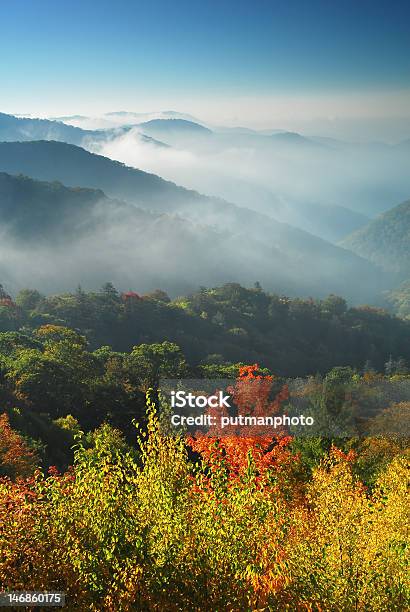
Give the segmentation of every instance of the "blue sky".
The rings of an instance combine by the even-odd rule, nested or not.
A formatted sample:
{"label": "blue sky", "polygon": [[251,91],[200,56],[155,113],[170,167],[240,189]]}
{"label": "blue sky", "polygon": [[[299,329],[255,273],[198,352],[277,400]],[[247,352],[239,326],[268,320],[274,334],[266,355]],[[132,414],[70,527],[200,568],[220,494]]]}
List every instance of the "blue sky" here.
{"label": "blue sky", "polygon": [[345,107],[350,115],[374,98],[377,109],[374,113],[397,117],[405,114],[410,88],[410,3],[405,1],[333,0],[324,1],[258,0],[253,2],[214,0],[164,1],[13,0],[0,3],[1,110],[8,112],[61,113],[85,113],[124,109],[144,111],[178,106],[180,110],[206,112],[216,118],[220,107],[222,121],[232,105],[232,119],[255,120],[263,107],[268,119],[270,104],[276,99],[281,109],[296,101],[295,114],[302,100],[311,101],[318,113],[328,113],[337,99],[335,114],[340,114]]}

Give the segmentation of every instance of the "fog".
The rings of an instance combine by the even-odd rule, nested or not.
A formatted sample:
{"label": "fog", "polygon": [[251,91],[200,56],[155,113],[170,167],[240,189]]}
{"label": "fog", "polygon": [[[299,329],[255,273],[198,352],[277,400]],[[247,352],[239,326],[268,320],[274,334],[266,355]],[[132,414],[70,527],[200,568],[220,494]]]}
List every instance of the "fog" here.
{"label": "fog", "polygon": [[24,210],[19,199],[13,204],[16,221],[3,227],[0,237],[0,281],[12,294],[25,287],[36,288],[45,293],[54,293],[73,289],[79,285],[86,289],[96,289],[109,280],[121,290],[132,289],[143,293],[158,288],[166,290],[173,297],[197,290],[200,286],[213,286],[235,281],[251,287],[258,280],[265,289],[279,294],[322,297],[330,293],[340,293],[353,302],[367,301],[380,293],[379,278],[372,266],[354,255],[298,230],[278,223],[268,217],[215,200],[188,201],[175,214],[154,214],[107,198],[78,207],[75,200],[60,204],[59,210],[48,218],[48,224],[35,223],[29,208]]}
{"label": "fog", "polygon": [[[367,224],[370,219],[410,197],[409,143],[391,144],[377,142],[359,143],[275,130],[257,130],[209,126],[191,124],[195,117],[169,111],[165,113],[117,113],[93,117],[60,117],[67,124],[99,130],[78,133],[82,146],[92,152],[154,174],[214,198],[201,198],[185,193],[178,201],[176,192],[163,185],[142,184],[142,189],[159,189],[159,195],[145,200],[138,193],[140,183],[135,179],[135,194],[122,192],[118,174],[113,173],[104,187],[100,186],[97,159],[92,174],[81,173],[81,184],[77,180],[76,157],[67,157],[68,173],[63,176],[53,173],[53,163],[35,167],[40,174],[32,176],[69,185],[104,189],[110,198],[125,199],[123,204],[107,198],[75,210],[68,207],[66,216],[41,208],[42,194],[37,194],[28,216],[20,219],[24,232],[19,234],[3,224],[0,239],[0,280],[12,293],[24,287],[35,287],[46,293],[71,290],[79,284],[88,289],[95,289],[110,280],[122,290],[133,289],[140,292],[161,288],[176,296],[199,288],[230,282],[239,282],[249,286],[258,281],[268,290],[283,294],[320,297],[332,293],[342,295],[354,303],[383,303],[382,291],[395,285],[396,279],[388,278],[371,263],[338,246],[347,235]],[[40,213],[53,218],[55,223],[38,236],[34,232]],[[19,220],[21,201],[16,197],[12,214]],[[11,174],[17,174],[18,156],[15,151],[13,163],[17,164]],[[18,171],[30,174],[28,165]],[[10,191],[5,191],[6,210]]]}
{"label": "fog", "polygon": [[[108,127],[104,122],[128,124],[146,121],[150,118],[176,116],[158,109],[178,109],[184,112],[176,115],[213,126],[225,126],[234,127],[239,125],[256,130],[277,129],[300,132],[306,135],[332,137],[337,139],[362,141],[381,140],[390,143],[410,137],[409,125],[410,117],[410,88],[374,88],[370,91],[362,88],[332,90],[331,86],[323,91],[278,91],[264,94],[238,91],[233,95],[226,92],[185,90],[172,92],[167,87],[160,96],[150,94],[149,87],[141,86],[137,96],[111,86],[102,96],[97,96],[91,83],[91,91],[82,86],[80,97],[75,89],[61,99],[41,96],[31,100],[29,109],[25,97],[9,100],[7,90],[2,97],[4,111],[13,113],[30,111],[38,116],[64,117],[80,127],[94,129],[97,125],[88,122],[100,120],[99,127]],[[138,107],[138,113],[121,111],[112,113],[112,109],[128,109]],[[74,107],[78,114],[73,116]]]}
{"label": "fog", "polygon": [[[256,249],[250,240],[240,246],[235,235],[191,223],[177,215],[156,215],[128,208],[111,200],[104,200],[95,204],[86,215],[73,220],[70,214],[61,217],[59,223],[63,230],[56,226],[54,231],[23,237],[9,226],[3,229],[0,235],[0,282],[13,294],[23,288],[36,288],[47,294],[71,290],[79,285],[88,289],[97,289],[109,280],[122,290],[132,289],[144,293],[161,287],[175,297],[197,289],[201,285],[211,286],[229,281],[243,282],[251,285],[259,278],[269,283],[272,277],[267,272],[268,257],[264,262],[265,250]],[[294,292],[296,288],[293,280],[276,273],[275,277],[281,286]]]}
{"label": "fog", "polygon": [[106,142],[87,142],[88,149],[137,168],[152,172],[177,183],[209,195],[218,196],[240,205],[268,214],[280,221],[289,223],[330,240],[343,239],[343,227],[340,236],[333,235],[331,230],[327,231],[320,217],[324,206],[330,215],[333,207],[343,207],[345,219],[349,218],[349,210],[362,216],[361,223],[358,216],[351,214],[352,227],[347,222],[346,233],[366,222],[367,218],[371,218],[410,197],[410,144],[395,146],[379,143],[360,144],[317,137],[299,137],[289,134],[269,134],[238,130],[215,131],[209,136],[156,133],[155,138],[170,146],[162,147],[141,140],[140,133],[147,133],[142,126],[133,128]]}

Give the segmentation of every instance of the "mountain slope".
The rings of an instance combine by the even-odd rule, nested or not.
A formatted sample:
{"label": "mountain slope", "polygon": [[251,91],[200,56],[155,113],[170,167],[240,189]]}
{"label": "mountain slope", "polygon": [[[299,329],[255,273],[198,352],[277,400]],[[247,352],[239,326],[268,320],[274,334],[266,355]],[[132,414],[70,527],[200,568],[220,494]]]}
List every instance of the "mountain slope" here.
{"label": "mountain slope", "polygon": [[207,147],[212,140],[213,132],[209,129],[195,122],[178,118],[164,119],[153,119],[149,121],[138,124],[138,128],[145,134],[160,140],[176,148],[192,148],[196,149],[202,147],[205,143]]}
{"label": "mountain slope", "polygon": [[293,145],[312,146],[319,146],[319,143],[305,137],[295,132],[281,132],[270,135],[270,141],[276,144],[288,145],[293,146]]}
{"label": "mountain slope", "polygon": [[[198,269],[197,276],[191,275],[189,282],[199,286],[234,280],[241,282],[264,281],[265,287],[293,294],[322,295],[330,292],[343,294],[355,300],[366,301],[381,289],[376,270],[372,265],[342,248],[333,245],[304,231],[276,221],[269,217],[215,198],[209,198],[185,189],[154,175],[130,168],[104,157],[92,154],[78,147],[58,142],[27,142],[23,143],[0,143],[0,170],[13,174],[21,173],[43,180],[58,180],[67,185],[88,187],[101,190],[110,197],[119,199],[156,213],[178,213],[179,221],[195,227],[189,242],[192,253],[200,253],[201,257],[209,260],[208,265]],[[168,252],[167,256],[180,270],[181,278],[187,265],[181,258],[177,261]],[[192,264],[195,260],[189,250],[184,250],[184,255]],[[174,235],[175,240],[173,248],[176,253],[182,247]],[[170,221],[162,223],[163,232]],[[358,274],[361,278],[360,282],[355,281]],[[166,245],[172,250],[167,238]],[[158,253],[160,248],[157,240]]]}
{"label": "mountain slope", "polygon": [[0,113],[0,141],[26,141],[43,139],[46,140],[59,140],[69,142],[73,144],[81,144],[90,132],[65,124],[60,121],[53,121],[45,119],[39,119],[16,117],[8,114]]}
{"label": "mountain slope", "polygon": [[90,230],[92,226],[83,224],[90,210],[97,204],[107,199],[102,191],[83,188],[68,188],[57,182],[51,183],[40,182],[21,175],[16,177],[0,172],[0,230],[6,228],[7,232],[7,237],[31,242],[68,240],[85,230]]}
{"label": "mountain slope", "polygon": [[59,183],[40,182],[23,176],[12,176],[0,172],[0,282],[6,282],[13,290],[28,286],[38,286],[41,290],[54,292],[71,288],[79,283],[85,287],[97,287],[108,279],[113,280],[122,290],[137,284],[139,288],[146,291],[162,286],[173,295],[197,288],[201,283],[212,284],[224,278],[242,278],[248,282],[254,280],[254,270],[262,266],[267,252],[253,244],[250,252],[240,254],[235,236],[228,237],[209,227],[200,227],[177,216],[153,214],[129,204],[108,198],[102,191],[82,188],[68,188]]}
{"label": "mountain slope", "polygon": [[200,198],[199,194],[177,186],[173,183],[166,181],[155,175],[125,166],[121,163],[102,156],[90,153],[82,148],[61,142],[49,141],[39,141],[37,142],[14,142],[0,143],[0,170],[13,174],[21,173],[42,180],[50,181],[57,180],[69,186],[84,186],[102,190],[109,196],[127,200],[137,204],[142,203],[152,208],[172,210],[171,202],[176,203],[187,200],[191,201]]}
{"label": "mountain slope", "polygon": [[211,130],[195,122],[177,118],[173,118],[169,119],[154,119],[147,122],[140,123],[139,126],[147,133],[161,134],[176,133],[185,134],[187,133],[199,135],[208,135],[213,134]]}
{"label": "mountain slope", "polygon": [[410,278],[410,201],[409,199],[376,218],[363,228],[353,233],[341,243],[343,247],[348,248],[357,254],[372,261],[387,271],[402,279]]}
{"label": "mountain slope", "polygon": [[362,214],[354,211],[342,206],[327,206],[323,204],[309,203],[308,205],[294,202],[292,207],[293,219],[291,215],[286,221],[306,231],[322,237],[326,240],[333,242],[337,242],[353,232],[361,228],[369,222],[369,218]]}
{"label": "mountain slope", "polygon": [[[11,115],[0,113],[0,141],[8,142],[19,141],[33,141],[42,140],[63,142],[87,147],[87,145],[113,140],[123,135],[132,129],[132,126],[109,126],[104,129],[85,129],[71,125],[63,122],[63,119],[69,120],[73,118],[68,117],[57,120],[18,117]],[[152,144],[162,147],[169,146],[143,133],[138,133],[138,139],[143,142]],[[81,116],[76,117],[81,120]]]}

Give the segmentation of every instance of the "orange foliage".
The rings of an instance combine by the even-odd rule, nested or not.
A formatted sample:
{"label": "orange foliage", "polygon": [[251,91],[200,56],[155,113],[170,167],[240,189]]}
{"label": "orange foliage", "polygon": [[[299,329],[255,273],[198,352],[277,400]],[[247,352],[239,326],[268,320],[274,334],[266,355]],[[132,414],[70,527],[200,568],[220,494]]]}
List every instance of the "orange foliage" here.
{"label": "orange foliage", "polygon": [[[220,421],[216,419],[217,425],[212,425],[206,434],[199,433],[194,437],[188,438],[188,445],[196,452],[200,453],[203,460],[212,472],[216,472],[222,468],[226,470],[231,481],[239,477],[243,477],[251,462],[254,470],[257,475],[256,482],[261,484],[271,470],[279,470],[281,466],[291,460],[292,455],[286,448],[292,438],[283,430],[278,433],[272,434],[272,428],[264,425],[228,425],[222,430],[219,425]],[[258,364],[240,368],[239,376],[234,385],[228,390],[234,400],[238,415],[257,417],[272,416],[279,413],[281,405],[289,396],[288,387],[284,386],[274,398],[270,399],[271,390],[275,380],[273,376],[260,374]],[[212,415],[227,416],[226,407],[209,409],[208,414]]]}
{"label": "orange foliage", "polygon": [[36,463],[36,456],[30,449],[27,444],[21,436],[11,428],[7,414],[0,414],[0,475],[13,477],[18,476],[27,476],[33,473]]}

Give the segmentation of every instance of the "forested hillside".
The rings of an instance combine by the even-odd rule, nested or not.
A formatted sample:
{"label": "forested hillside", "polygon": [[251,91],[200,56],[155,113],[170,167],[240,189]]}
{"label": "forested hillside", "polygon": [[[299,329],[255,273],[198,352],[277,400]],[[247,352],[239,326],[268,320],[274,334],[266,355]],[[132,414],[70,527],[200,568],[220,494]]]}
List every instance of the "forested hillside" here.
{"label": "forested hillside", "polygon": [[406,319],[410,319],[410,281],[405,281],[397,288],[393,290],[387,294],[387,298],[390,303],[393,307],[394,311],[398,316]]}
{"label": "forested hillside", "polygon": [[[160,291],[145,297],[130,291],[120,296],[110,284],[101,291],[44,298],[34,291],[23,291],[14,299],[2,289],[0,327],[21,330],[0,332],[0,587],[64,590],[69,606],[97,611],[128,610],[206,610],[212,601],[212,609],[257,609],[263,600],[271,610],[304,607],[307,599],[326,611],[356,609],[405,611],[410,600],[407,568],[409,372],[406,362],[396,351],[409,350],[409,324],[372,309],[347,309],[343,299],[332,296],[320,302],[287,299],[231,284],[172,302]],[[326,425],[345,421],[354,425],[355,436],[335,434],[294,436],[286,432],[258,435],[244,428],[243,436],[188,437],[168,431],[169,407],[157,397],[159,378],[192,378],[231,378],[239,409],[244,413],[311,413]],[[263,336],[266,355],[286,376],[273,377],[264,366],[227,363],[221,354],[231,352],[232,360],[260,351]],[[358,368],[335,367],[327,371],[332,359],[355,359],[371,345],[380,361],[393,351],[379,372],[369,361]],[[329,350],[322,374],[289,378],[293,358],[300,357],[299,374],[306,373],[325,353]],[[202,345],[221,351],[199,362],[193,351]],[[91,347],[84,335],[61,324],[65,323],[81,329],[94,341]],[[189,355],[169,339],[177,336]],[[117,349],[96,344],[117,341]],[[341,355],[351,345],[358,353]]]}
{"label": "forested hillside", "polygon": [[410,362],[410,323],[370,307],[350,308],[342,298],[333,295],[322,301],[294,299],[266,293],[259,287],[250,290],[234,283],[172,300],[161,290],[143,296],[131,291],[121,294],[109,283],[99,291],[87,293],[80,289],[74,293],[45,297],[35,290],[23,290],[14,298],[0,287],[0,402],[7,410],[13,424],[43,445],[49,461],[62,465],[70,454],[70,441],[77,426],[88,431],[107,421],[132,437],[132,418],[143,418],[145,411],[145,392],[151,387],[155,389],[160,377],[232,377],[238,373],[239,364],[257,363],[285,379],[318,375],[325,376],[334,368],[346,371],[341,380],[350,379],[355,373],[385,372],[388,376],[406,376]]}
{"label": "forested hillside", "polygon": [[[3,203],[7,215],[0,223],[0,230],[4,230],[3,249],[7,246],[7,228],[19,225],[24,210],[25,236],[35,235],[42,221],[44,238],[52,225],[55,234],[76,233],[68,252],[58,249],[50,253],[44,252],[44,243],[37,244],[40,251],[35,257],[25,243],[15,242],[8,247],[7,257],[0,258],[0,274],[17,289],[27,284],[29,278],[41,289],[48,291],[65,289],[80,281],[85,287],[97,287],[106,277],[105,269],[111,270],[111,278],[122,288],[127,288],[137,276],[144,291],[159,285],[174,295],[208,285],[231,281],[249,284],[259,280],[269,289],[293,295],[340,293],[357,303],[376,302],[387,281],[374,265],[350,252],[297,228],[276,221],[271,217],[184,189],[157,177],[90,153],[79,147],[55,142],[27,142],[23,143],[0,143],[0,169],[53,180],[54,184],[39,184],[19,176],[12,178],[3,173],[0,186]],[[77,189],[77,194],[55,184],[56,179]],[[124,203],[107,198],[106,194],[116,198],[124,197]],[[69,202],[73,203],[73,216],[68,214]],[[55,260],[55,266],[50,270],[46,262]],[[88,189],[78,192],[78,185]],[[86,253],[88,258],[86,266],[83,260]]]}
{"label": "forested hillside", "polygon": [[43,139],[46,140],[59,140],[76,144],[81,144],[86,136],[91,133],[76,127],[70,126],[60,121],[56,121],[27,117],[18,117],[0,112],[0,141],[27,141]]}
{"label": "forested hillside", "polygon": [[46,181],[58,180],[66,185],[75,187],[80,186],[101,189],[109,196],[119,198],[135,204],[144,203],[146,207],[170,212],[181,203],[194,203],[201,200],[201,196],[196,192],[178,186],[155,175],[132,168],[103,156],[93,154],[78,146],[61,142],[43,140],[30,142],[0,142],[0,170],[13,174],[24,174],[34,178]]}
{"label": "forested hillside", "polygon": [[383,269],[393,275],[394,279],[407,280],[410,276],[410,199],[386,212],[361,229],[352,234],[342,242],[343,246],[375,263]]}
{"label": "forested hillside", "polygon": [[[382,246],[381,260],[371,249],[363,253],[374,263],[272,217],[191,191],[75,146],[54,142],[0,143],[0,169],[33,174],[34,178],[0,172],[0,385],[0,589],[63,589],[70,606],[93,610],[208,610],[279,610],[405,610],[410,599],[407,556],[410,365],[410,327],[407,283],[383,294],[399,278],[408,278],[406,241],[408,202],[369,226],[375,250]],[[258,432],[252,427],[230,435],[192,436],[170,429],[171,409],[160,387],[163,379],[195,379],[218,386],[228,378],[237,414],[310,415],[316,428],[305,433],[291,428]],[[388,300],[398,316],[360,301]],[[306,145],[291,137],[288,146]]]}
{"label": "forested hillside", "polygon": [[347,365],[361,369],[368,362],[381,371],[391,355],[395,359],[403,358],[410,362],[410,324],[383,311],[369,306],[349,307],[343,298],[332,295],[322,300],[290,298],[265,292],[261,288],[247,289],[237,284],[229,284],[213,289],[205,289],[187,296],[172,300],[161,290],[142,295],[132,291],[120,293],[109,282],[100,291],[88,292],[79,289],[74,293],[44,296],[35,290],[23,290],[12,299],[4,291],[0,314],[0,330],[5,331],[26,331],[30,334],[40,326],[48,324],[65,326],[86,336],[92,350],[104,345],[110,345],[114,351],[129,351],[140,343],[174,342],[181,348],[192,368],[204,363],[257,362],[283,376],[295,376],[325,372],[335,366]]}
{"label": "forested hillside", "polygon": [[1,96],[0,111],[0,609],[39,611],[60,608],[65,612],[410,612],[410,1],[250,1],[184,2],[5,0],[0,9]]}
{"label": "forested hillside", "polygon": [[78,233],[92,231],[92,212],[98,204],[105,205],[108,213],[109,201],[102,191],[84,188],[68,188],[57,182],[49,183],[40,182],[23,176],[16,177],[0,172],[0,230],[6,233],[8,238],[12,237],[17,240],[27,240],[38,246],[41,242],[50,242],[72,240]]}

